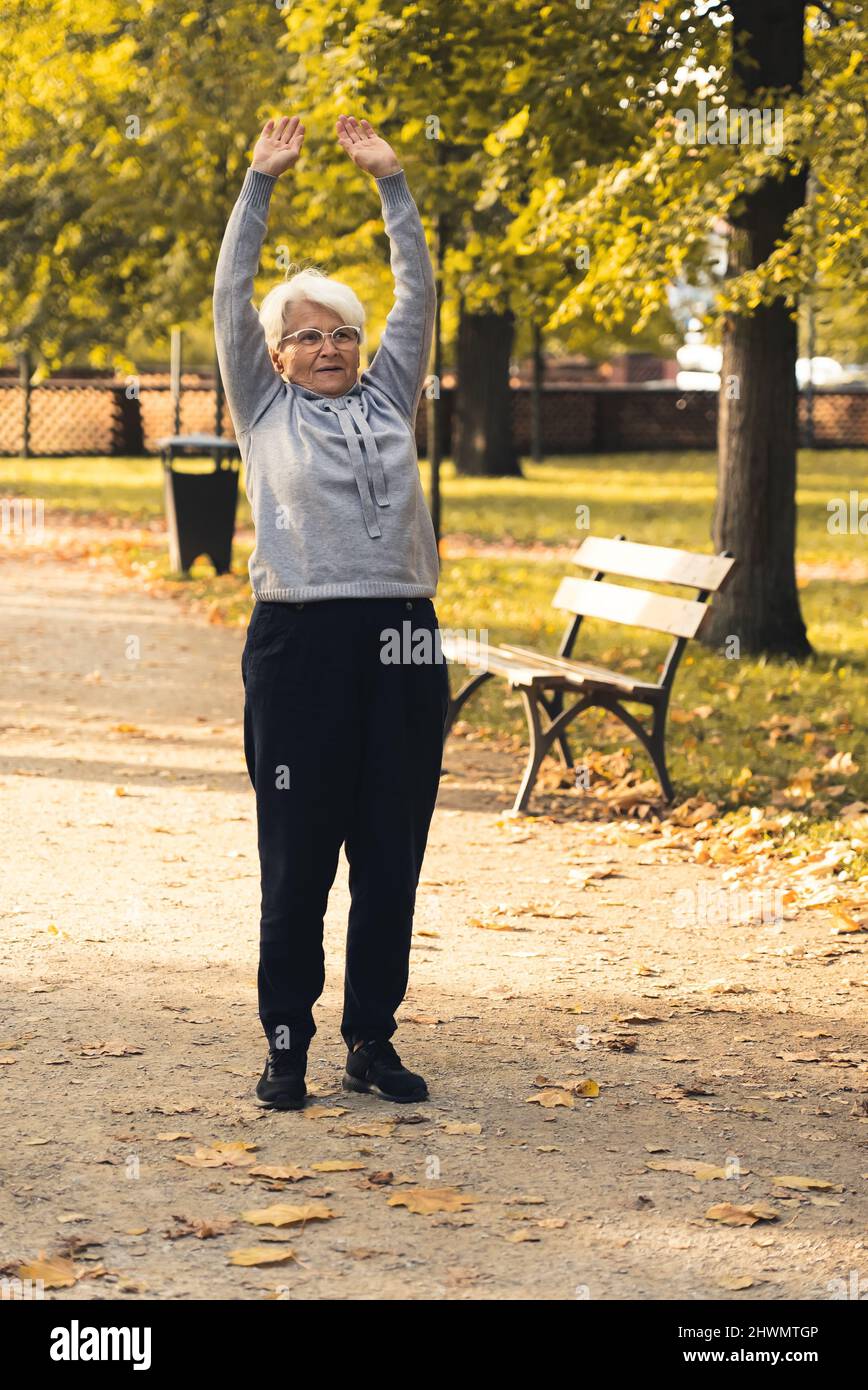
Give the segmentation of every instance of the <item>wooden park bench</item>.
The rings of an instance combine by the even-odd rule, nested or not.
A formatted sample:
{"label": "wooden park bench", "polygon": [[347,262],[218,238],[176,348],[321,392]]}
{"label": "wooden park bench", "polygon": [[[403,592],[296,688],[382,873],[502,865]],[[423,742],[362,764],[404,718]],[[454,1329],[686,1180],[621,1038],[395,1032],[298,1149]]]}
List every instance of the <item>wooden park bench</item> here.
{"label": "wooden park bench", "polygon": [[[530,739],[528,762],[512,809],[519,814],[526,810],[542,760],[555,744],[566,768],[574,768],[566,731],[573,719],[589,707],[601,707],[618,716],[644,745],[655,767],[667,803],[675,797],[665,758],[665,728],[670,695],[678,666],[688,640],[698,635],[709,614],[708,598],[724,586],[736,561],[728,552],[713,556],[631,542],[622,537],[609,539],[587,536],[573,557],[573,563],[592,571],[590,579],[563,578],[552,604],[570,615],[556,656],[509,644],[477,644],[444,632],[441,647],[447,660],[477,670],[450,701],[445,729],[447,734],[467,699],[487,680],[502,675],[523,699]],[[573,657],[573,649],[584,616],[671,634],[674,639],[664,662],[660,681],[653,683]],[[697,590],[695,597],[674,597],[635,587],[605,582],[606,574]],[[641,722],[624,704],[636,704],[651,708],[650,723]],[[571,691],[579,695],[574,704],[566,703]]]}

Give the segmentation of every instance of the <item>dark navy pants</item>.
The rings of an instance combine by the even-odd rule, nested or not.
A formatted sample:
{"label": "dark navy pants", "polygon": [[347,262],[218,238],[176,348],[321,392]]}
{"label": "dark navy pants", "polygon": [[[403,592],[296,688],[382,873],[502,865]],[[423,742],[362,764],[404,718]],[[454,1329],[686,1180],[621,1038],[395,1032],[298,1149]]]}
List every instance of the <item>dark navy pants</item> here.
{"label": "dark navy pants", "polygon": [[[260,1019],[269,1042],[284,1046],[308,1042],[316,1031],[312,1010],[324,987],[323,920],[342,845],[346,846],[351,902],[348,926],[342,1035],[348,1046],[360,1039],[392,1036],[397,1026],[394,1015],[406,992],[416,890],[439,784],[448,693],[447,669],[433,635],[439,623],[431,599],[374,598],[321,600],[302,604],[257,601],[251,618],[242,659],[245,757],[256,797],[261,883],[260,959],[258,977]],[[403,656],[429,654],[429,660],[383,661],[384,651],[397,652],[382,635],[389,629],[403,635]]]}

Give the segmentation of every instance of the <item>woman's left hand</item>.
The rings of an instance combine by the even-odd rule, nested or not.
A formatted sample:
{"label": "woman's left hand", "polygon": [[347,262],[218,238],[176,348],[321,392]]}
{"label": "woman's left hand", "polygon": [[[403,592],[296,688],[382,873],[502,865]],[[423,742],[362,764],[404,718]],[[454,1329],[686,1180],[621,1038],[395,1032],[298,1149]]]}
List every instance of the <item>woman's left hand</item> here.
{"label": "woman's left hand", "polygon": [[400,171],[401,167],[395,153],[387,142],[377,135],[370,123],[366,120],[359,121],[355,118],[342,115],[337,120],[337,137],[344,150],[358,167],[375,178],[382,178]]}

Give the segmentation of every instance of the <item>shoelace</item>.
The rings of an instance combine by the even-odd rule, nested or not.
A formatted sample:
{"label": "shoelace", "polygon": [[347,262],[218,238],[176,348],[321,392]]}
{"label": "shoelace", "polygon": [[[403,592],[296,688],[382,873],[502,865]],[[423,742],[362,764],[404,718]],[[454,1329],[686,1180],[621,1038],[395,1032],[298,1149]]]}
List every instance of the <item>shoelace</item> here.
{"label": "shoelace", "polygon": [[287,1049],[269,1049],[267,1062],[268,1070],[272,1075],[279,1075],[288,1074],[297,1070],[303,1065],[305,1055],[302,1049],[295,1048]]}
{"label": "shoelace", "polygon": [[389,1040],[378,1039],[363,1043],[363,1048],[373,1060],[386,1063],[396,1069],[400,1069],[403,1064],[394,1047]]}

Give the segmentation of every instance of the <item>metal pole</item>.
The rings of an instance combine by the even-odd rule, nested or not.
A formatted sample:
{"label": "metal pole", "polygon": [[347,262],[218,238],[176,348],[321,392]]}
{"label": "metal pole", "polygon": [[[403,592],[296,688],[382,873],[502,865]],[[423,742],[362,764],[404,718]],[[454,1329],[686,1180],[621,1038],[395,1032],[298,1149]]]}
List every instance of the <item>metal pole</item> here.
{"label": "metal pole", "polygon": [[533,322],[532,327],[532,377],[531,400],[531,458],[536,463],[541,463],[543,459],[542,418],[542,389],[544,373],[544,365],[541,330],[538,322]]}
{"label": "metal pole", "polygon": [[[808,373],[805,392],[806,404],[806,447],[813,448],[815,437],[814,394],[813,361],[815,353],[815,342],[816,336],[814,295],[812,286],[807,298],[807,341]],[[811,169],[807,178],[806,197],[811,228],[815,226],[816,177]]]}
{"label": "metal pole", "polygon": [[19,381],[23,394],[23,421],[22,458],[30,458],[31,404],[31,378],[32,370],[29,350],[25,349],[19,355]]}
{"label": "metal pole", "polygon": [[222,437],[223,408],[224,400],[223,386],[218,357],[215,343],[214,361],[215,405],[215,433],[217,437]]}
{"label": "metal pole", "polygon": [[813,296],[809,296],[807,304],[807,338],[808,374],[805,391],[806,403],[806,447],[813,449],[815,438],[813,361],[815,352],[815,310]]}
{"label": "metal pole", "polygon": [[172,327],[171,332],[170,365],[171,390],[174,406],[174,418],[173,433],[179,436],[181,432],[181,403],[182,381],[182,331],[180,327]]}

